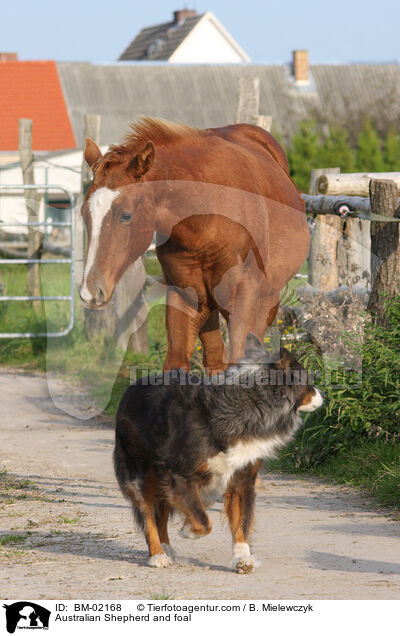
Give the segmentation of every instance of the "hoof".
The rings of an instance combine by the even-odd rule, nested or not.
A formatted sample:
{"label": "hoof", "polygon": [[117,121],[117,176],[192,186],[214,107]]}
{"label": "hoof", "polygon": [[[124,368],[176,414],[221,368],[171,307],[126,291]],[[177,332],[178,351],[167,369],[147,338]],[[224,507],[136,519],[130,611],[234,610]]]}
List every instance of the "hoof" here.
{"label": "hoof", "polygon": [[151,568],[152,567],[160,568],[167,567],[173,564],[171,559],[167,554],[163,553],[159,553],[159,554],[154,555],[148,560],[148,564]]}

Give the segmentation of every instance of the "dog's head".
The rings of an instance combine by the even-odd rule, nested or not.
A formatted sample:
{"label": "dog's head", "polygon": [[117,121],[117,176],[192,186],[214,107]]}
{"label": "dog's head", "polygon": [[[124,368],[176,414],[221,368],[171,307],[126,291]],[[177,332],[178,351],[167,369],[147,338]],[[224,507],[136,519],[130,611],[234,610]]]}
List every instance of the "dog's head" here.
{"label": "dog's head", "polygon": [[310,381],[309,374],[304,368],[287,349],[281,347],[279,355],[272,358],[271,353],[265,347],[255,334],[249,333],[246,340],[245,355],[243,359],[240,363],[246,366],[252,366],[255,371],[261,372],[261,375],[268,386],[287,388],[287,393],[294,405],[295,412],[311,412],[320,407],[323,403],[323,399],[321,393]]}

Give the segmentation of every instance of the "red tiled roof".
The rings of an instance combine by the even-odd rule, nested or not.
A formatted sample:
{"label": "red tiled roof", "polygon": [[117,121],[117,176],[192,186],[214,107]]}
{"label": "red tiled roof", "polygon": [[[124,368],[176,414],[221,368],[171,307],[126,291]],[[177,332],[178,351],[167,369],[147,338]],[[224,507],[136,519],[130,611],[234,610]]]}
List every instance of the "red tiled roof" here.
{"label": "red tiled roof", "polygon": [[58,150],[76,147],[76,143],[66,106],[55,62],[51,61],[0,61],[0,150],[18,150],[18,118],[29,118],[33,120],[33,150]]}

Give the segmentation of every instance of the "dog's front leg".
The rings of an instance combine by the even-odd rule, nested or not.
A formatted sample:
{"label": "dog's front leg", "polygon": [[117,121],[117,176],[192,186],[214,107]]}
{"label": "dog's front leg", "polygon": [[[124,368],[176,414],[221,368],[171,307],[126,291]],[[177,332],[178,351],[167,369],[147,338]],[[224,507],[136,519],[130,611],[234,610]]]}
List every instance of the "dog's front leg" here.
{"label": "dog's front leg", "polygon": [[248,542],[254,516],[255,490],[255,483],[257,475],[263,460],[258,460],[254,463],[248,464],[245,468],[235,473],[230,482],[224,500],[226,513],[228,517],[233,541],[233,556],[232,567],[239,573],[248,573],[252,572],[256,564],[254,558],[251,554]]}
{"label": "dog's front leg", "polygon": [[[171,565],[172,561],[171,557],[165,553],[164,548],[161,544],[159,533],[159,529],[155,514],[155,487],[154,476],[151,474],[145,482],[142,494],[138,503],[143,517],[145,538],[149,549],[149,557],[148,564],[152,567],[166,567]],[[168,519],[169,510],[162,524],[164,532],[164,542],[167,535],[166,526]],[[168,538],[166,543],[170,544]]]}

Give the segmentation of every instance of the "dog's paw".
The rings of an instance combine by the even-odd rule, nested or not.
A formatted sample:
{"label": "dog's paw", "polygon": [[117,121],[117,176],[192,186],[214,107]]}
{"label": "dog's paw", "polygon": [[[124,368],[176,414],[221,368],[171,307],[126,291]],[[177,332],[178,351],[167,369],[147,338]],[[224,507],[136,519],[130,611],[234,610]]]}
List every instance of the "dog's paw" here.
{"label": "dog's paw", "polygon": [[172,564],[172,560],[167,554],[163,553],[158,553],[160,554],[153,555],[148,561],[148,565],[152,567],[161,568],[170,566]]}
{"label": "dog's paw", "polygon": [[198,539],[202,536],[197,534],[196,534],[190,529],[189,525],[185,524],[184,524],[180,530],[178,532],[179,536],[185,539]]}
{"label": "dog's paw", "polygon": [[232,565],[236,572],[240,574],[246,574],[251,573],[254,569],[256,565],[255,560],[251,557],[234,559]]}
{"label": "dog's paw", "polygon": [[249,546],[247,543],[236,543],[234,546],[234,551],[232,563],[232,567],[237,573],[242,574],[246,574],[251,573],[258,564],[258,563],[251,554]]}

